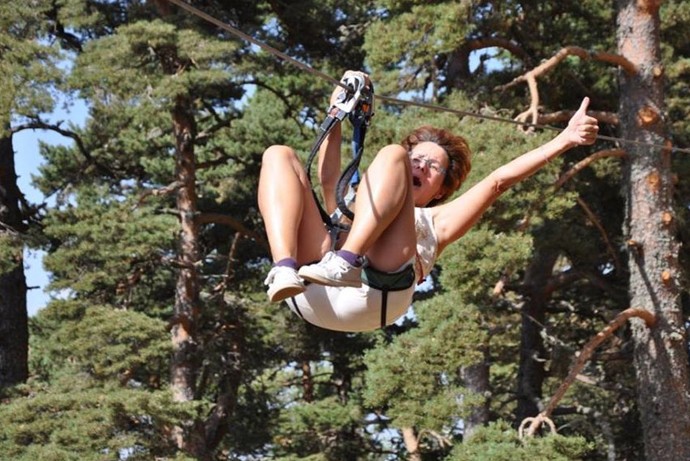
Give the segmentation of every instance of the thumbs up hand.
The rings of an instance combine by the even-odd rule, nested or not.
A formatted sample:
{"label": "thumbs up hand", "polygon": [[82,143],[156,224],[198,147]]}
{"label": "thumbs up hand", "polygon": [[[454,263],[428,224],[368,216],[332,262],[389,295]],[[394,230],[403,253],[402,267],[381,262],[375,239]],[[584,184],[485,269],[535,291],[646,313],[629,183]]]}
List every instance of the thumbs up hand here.
{"label": "thumbs up hand", "polygon": [[585,97],[582,102],[580,107],[571,118],[566,129],[564,130],[563,135],[566,136],[569,142],[575,145],[590,145],[595,143],[599,128],[597,120],[586,113],[590,101],[589,97]]}

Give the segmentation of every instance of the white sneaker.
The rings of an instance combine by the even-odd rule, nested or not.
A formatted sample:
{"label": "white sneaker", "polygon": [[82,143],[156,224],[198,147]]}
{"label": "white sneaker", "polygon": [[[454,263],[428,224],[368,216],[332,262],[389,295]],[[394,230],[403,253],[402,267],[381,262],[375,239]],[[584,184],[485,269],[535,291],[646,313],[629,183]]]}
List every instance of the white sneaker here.
{"label": "white sneaker", "polygon": [[298,275],[296,270],[290,267],[278,266],[274,266],[268,274],[264,282],[269,287],[267,291],[270,302],[279,302],[283,300],[297,295],[305,291],[305,287],[303,282]]}
{"label": "white sneaker", "polygon": [[303,266],[299,270],[298,275],[306,280],[323,285],[334,286],[361,287],[361,276],[362,268],[353,266],[333,252],[328,252],[319,263]]}

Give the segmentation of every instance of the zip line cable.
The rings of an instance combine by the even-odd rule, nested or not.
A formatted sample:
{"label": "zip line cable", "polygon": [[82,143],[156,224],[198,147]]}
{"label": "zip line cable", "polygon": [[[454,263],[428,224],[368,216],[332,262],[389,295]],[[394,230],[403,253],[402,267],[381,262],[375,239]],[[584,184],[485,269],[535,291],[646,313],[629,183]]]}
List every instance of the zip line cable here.
{"label": "zip line cable", "polygon": [[[431,110],[447,112],[465,116],[469,116],[499,122],[554,131],[562,132],[562,129],[548,125],[537,124],[481,114],[448,108],[430,104],[418,102],[407,101],[384,96],[377,95],[377,99],[390,102],[394,104],[415,106]],[[596,140],[604,140],[638,145],[648,147],[652,147],[685,153],[690,153],[690,149],[675,147],[670,147],[663,145],[655,144],[615,137],[597,134]]]}
{"label": "zip line cable", "polygon": [[166,0],[169,2],[176,5],[181,8],[218,27],[237,36],[286,61],[298,67],[331,83],[342,87],[347,90],[348,88],[338,80],[309,66],[274,48],[256,39],[236,28],[219,20],[212,16],[180,0]]}
{"label": "zip line cable", "polygon": [[[309,73],[350,91],[342,82],[301,62],[290,56],[254,38],[229,24],[225,23],[189,4],[181,0],[166,0],[169,2],[206,21],[266,51],[271,54],[284,60]],[[520,121],[455,109],[414,101],[409,101],[381,95],[376,95],[377,99],[394,105],[413,106],[430,110],[451,113],[458,115],[523,126],[533,128],[557,131],[563,131],[557,127]],[[690,149],[656,144],[622,138],[601,135],[597,135],[597,139],[661,149],[684,153],[690,153]]]}

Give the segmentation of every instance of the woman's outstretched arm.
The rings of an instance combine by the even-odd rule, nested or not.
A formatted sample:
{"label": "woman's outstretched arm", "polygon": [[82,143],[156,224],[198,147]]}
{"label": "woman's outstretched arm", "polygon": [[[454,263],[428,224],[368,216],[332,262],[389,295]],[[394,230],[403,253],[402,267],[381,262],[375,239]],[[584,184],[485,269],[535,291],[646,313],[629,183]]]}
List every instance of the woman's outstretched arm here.
{"label": "woman's outstretched arm", "polygon": [[433,208],[434,227],[439,241],[439,253],[448,245],[462,236],[476,223],[487,208],[507,189],[536,172],[550,160],[576,146],[594,144],[598,131],[598,124],[596,119],[587,115],[586,111],[589,104],[589,98],[584,98],[579,109],[570,120],[565,130],[543,145],[520,156],[497,169],[466,192],[452,201]]}

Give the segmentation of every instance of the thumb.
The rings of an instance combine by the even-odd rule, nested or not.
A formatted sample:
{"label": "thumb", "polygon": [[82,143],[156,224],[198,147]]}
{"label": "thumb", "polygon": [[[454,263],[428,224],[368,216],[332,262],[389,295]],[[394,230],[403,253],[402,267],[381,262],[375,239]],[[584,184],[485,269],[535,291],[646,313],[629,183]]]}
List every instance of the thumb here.
{"label": "thumb", "polygon": [[586,114],[590,101],[589,97],[584,97],[578,110],[577,111],[578,114]]}

